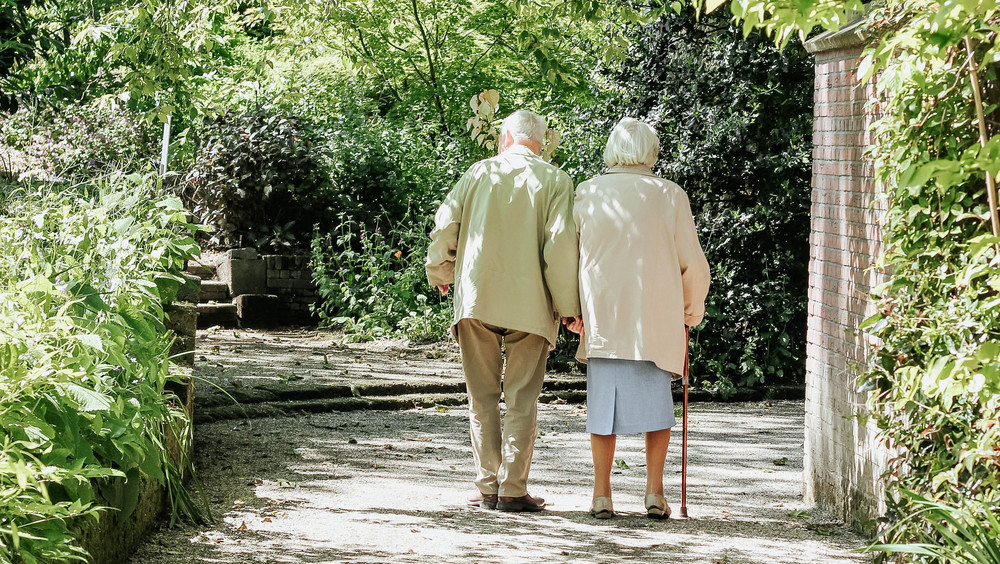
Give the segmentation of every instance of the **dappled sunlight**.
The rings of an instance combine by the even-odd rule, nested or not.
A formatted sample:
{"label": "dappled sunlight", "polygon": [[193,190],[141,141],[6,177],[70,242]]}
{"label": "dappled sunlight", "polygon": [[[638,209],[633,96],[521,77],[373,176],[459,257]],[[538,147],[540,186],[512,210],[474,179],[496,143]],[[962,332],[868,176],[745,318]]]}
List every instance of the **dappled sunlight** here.
{"label": "dappled sunlight", "polygon": [[[675,562],[739,562],[743,563],[864,562],[868,560],[847,551],[864,543],[821,517],[803,519],[790,516],[791,510],[801,511],[802,402],[776,402],[772,404],[692,404],[688,505],[692,520],[648,520],[641,505],[646,473],[641,435],[620,436],[612,482],[617,518],[599,522],[588,515],[592,467],[583,406],[542,404],[539,408],[539,427],[529,491],[548,500],[547,510],[539,514],[512,514],[467,507],[465,497],[473,492],[467,411],[463,408],[331,413],[245,424],[215,423],[199,427],[200,452],[209,452],[213,445],[234,442],[242,447],[238,452],[201,456],[200,466],[222,523],[189,537],[202,562],[303,562],[455,561],[496,562],[515,560],[545,561],[622,562],[660,558]],[[679,509],[680,425],[672,437],[665,480],[667,498],[676,516]],[[244,487],[222,494],[211,483],[235,479]],[[263,464],[247,465],[253,457],[263,457]]]}
{"label": "dappled sunlight", "polygon": [[385,341],[363,345],[344,342],[343,336],[333,332],[318,330],[261,331],[238,329],[221,329],[200,332],[196,347],[195,377],[199,379],[197,401],[202,406],[226,405],[231,403],[226,393],[240,397],[259,389],[292,396],[298,392],[305,394],[316,388],[350,387],[359,383],[392,386],[417,380],[446,387],[462,381],[461,366],[454,362],[458,357],[457,346],[447,343],[415,347],[403,341]]}

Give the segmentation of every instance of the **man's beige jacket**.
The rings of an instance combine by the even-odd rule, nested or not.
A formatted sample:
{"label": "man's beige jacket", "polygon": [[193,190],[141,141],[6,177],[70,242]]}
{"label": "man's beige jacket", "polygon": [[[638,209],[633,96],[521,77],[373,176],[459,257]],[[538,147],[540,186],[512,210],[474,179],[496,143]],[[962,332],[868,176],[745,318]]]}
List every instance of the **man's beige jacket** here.
{"label": "man's beige jacket", "polygon": [[603,358],[653,361],[661,370],[682,374],[685,348],[685,325],[696,326],[703,320],[710,279],[709,266],[699,242],[687,195],[677,184],[653,175],[648,167],[613,167],[608,174],[581,183],[576,192],[574,214],[580,241],[580,282],[585,334],[577,353],[578,359]]}
{"label": "man's beige jacket", "polygon": [[580,315],[577,273],[578,253],[576,230],[572,217],[573,184],[566,173],[539,158],[527,147],[515,144],[497,156],[477,162],[463,175],[437,211],[425,265],[429,283],[434,286],[454,283],[454,323],[467,317],[508,329],[523,331],[544,336],[554,348],[561,316]]}

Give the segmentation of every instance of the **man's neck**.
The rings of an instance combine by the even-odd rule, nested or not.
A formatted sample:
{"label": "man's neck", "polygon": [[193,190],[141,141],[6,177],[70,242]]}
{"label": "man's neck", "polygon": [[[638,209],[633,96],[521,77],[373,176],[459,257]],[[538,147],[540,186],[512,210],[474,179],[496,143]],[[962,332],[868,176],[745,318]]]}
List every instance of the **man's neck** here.
{"label": "man's neck", "polygon": [[536,155],[539,155],[541,150],[541,145],[536,141],[528,139],[529,140],[523,140],[517,141],[508,146],[505,150],[508,150],[517,146],[521,146],[526,148],[531,151]]}

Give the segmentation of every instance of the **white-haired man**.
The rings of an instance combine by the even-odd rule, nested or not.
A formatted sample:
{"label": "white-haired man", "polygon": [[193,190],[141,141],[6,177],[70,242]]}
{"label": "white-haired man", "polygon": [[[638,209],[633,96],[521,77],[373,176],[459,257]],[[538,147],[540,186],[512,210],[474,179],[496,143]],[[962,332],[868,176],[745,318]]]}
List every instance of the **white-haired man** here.
{"label": "white-haired man", "polygon": [[[577,274],[578,254],[576,230],[572,215],[573,186],[568,174],[538,158],[547,128],[543,117],[521,109],[507,117],[501,126],[498,155],[473,164],[448,194],[436,214],[426,264],[427,280],[444,294],[455,284],[453,332],[460,347],[470,403],[470,428],[478,492],[469,499],[472,505],[509,511],[541,511],[545,501],[529,495],[526,487],[536,435],[537,401],[540,394],[548,352],[555,346],[561,316],[565,322],[579,319],[580,309]],[[502,393],[507,412],[501,425],[500,408]]]}

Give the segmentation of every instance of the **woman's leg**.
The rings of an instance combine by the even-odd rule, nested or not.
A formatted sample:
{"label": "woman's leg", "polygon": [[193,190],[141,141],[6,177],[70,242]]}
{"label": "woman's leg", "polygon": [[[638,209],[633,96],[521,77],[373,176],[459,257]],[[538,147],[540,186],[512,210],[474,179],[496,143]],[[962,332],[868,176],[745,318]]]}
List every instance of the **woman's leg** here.
{"label": "woman's leg", "polygon": [[670,428],[645,433],[647,476],[646,493],[650,493],[663,495],[663,476],[665,461],[670,439]]}
{"label": "woman's leg", "polygon": [[616,441],[616,435],[601,435],[591,434],[591,439],[592,453],[594,468],[594,490],[593,497],[611,497],[610,475],[613,463]]}

